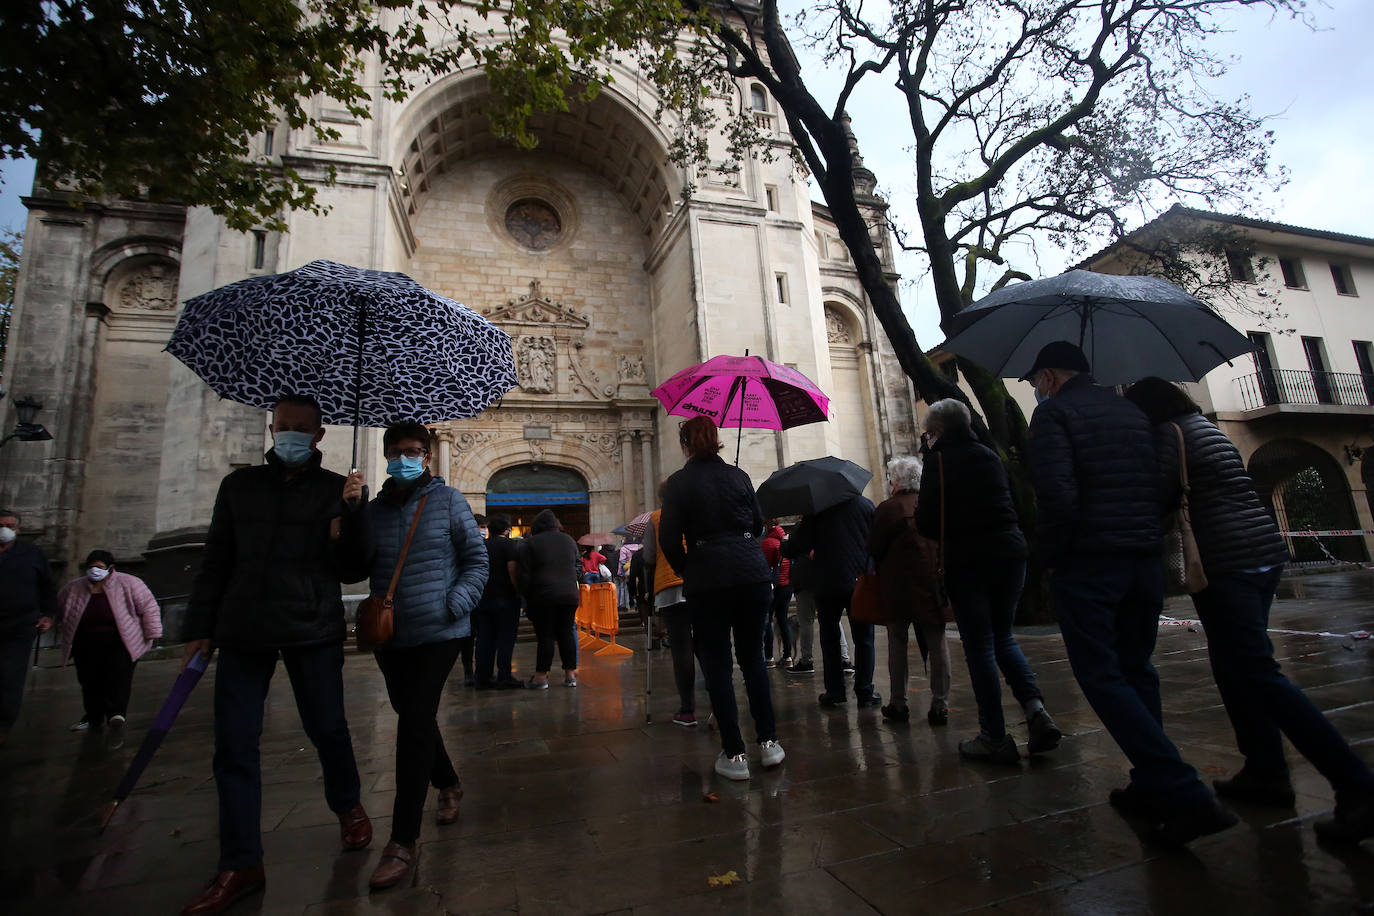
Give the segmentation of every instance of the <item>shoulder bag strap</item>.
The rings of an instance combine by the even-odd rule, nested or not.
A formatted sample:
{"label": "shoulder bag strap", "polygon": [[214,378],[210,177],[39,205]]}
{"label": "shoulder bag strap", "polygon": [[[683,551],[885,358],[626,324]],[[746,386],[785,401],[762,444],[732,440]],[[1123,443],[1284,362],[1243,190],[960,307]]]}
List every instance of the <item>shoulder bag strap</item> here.
{"label": "shoulder bag strap", "polygon": [[420,498],[404,544],[398,558],[397,563],[386,594],[386,601],[392,601],[405,561],[407,554],[412,542],[418,526],[428,494],[424,494]]}
{"label": "shoulder bag strap", "polygon": [[1178,437],[1179,449],[1181,496],[1181,508],[1186,516],[1188,509],[1190,489],[1187,468],[1187,461],[1184,435],[1179,424],[1170,422]]}

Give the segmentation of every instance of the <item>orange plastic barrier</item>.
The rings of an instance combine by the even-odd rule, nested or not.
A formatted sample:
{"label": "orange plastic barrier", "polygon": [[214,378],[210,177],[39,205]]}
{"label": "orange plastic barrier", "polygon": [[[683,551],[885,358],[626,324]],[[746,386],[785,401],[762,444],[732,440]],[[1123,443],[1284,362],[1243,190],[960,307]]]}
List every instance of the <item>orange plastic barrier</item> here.
{"label": "orange plastic barrier", "polygon": [[[596,648],[595,655],[631,655],[633,650],[615,643],[620,623],[615,583],[598,583],[593,585],[581,585],[580,590],[581,599],[575,619],[579,628],[586,631],[579,641],[579,647],[591,649]],[[609,643],[599,637],[610,636]]]}
{"label": "orange plastic barrier", "polygon": [[592,586],[583,583],[579,588],[579,603],[575,616],[575,626],[581,633],[578,644],[580,649],[604,647],[606,643],[593,634],[595,610],[597,600],[593,597]]}

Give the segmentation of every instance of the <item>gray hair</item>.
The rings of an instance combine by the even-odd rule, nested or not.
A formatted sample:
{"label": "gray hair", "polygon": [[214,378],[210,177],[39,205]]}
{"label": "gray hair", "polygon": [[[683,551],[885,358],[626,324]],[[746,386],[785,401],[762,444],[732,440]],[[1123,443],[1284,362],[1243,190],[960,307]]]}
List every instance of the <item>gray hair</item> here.
{"label": "gray hair", "polygon": [[969,430],[971,426],[971,414],[968,406],[961,401],[953,398],[946,398],[931,404],[925,422],[928,429],[932,425],[943,431]]}
{"label": "gray hair", "polygon": [[918,456],[904,456],[895,458],[888,463],[887,470],[887,479],[894,492],[911,491],[919,490],[923,468],[923,461]]}

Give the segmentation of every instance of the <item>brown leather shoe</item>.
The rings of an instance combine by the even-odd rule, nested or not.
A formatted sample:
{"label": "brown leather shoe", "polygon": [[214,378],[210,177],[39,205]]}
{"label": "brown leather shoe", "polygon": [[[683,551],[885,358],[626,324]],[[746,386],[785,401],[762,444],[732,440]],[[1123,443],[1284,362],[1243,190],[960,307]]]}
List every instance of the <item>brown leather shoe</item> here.
{"label": "brown leather shoe", "polygon": [[384,849],[379,863],[368,882],[372,890],[383,890],[397,885],[413,875],[414,864],[418,856],[416,846],[406,847],[394,842],[389,842]]}
{"label": "brown leather shoe", "polygon": [[459,819],[460,813],[459,804],[463,796],[463,789],[456,785],[439,790],[436,822],[440,825],[447,825],[455,823]]}
{"label": "brown leather shoe", "polygon": [[185,905],[181,911],[182,916],[198,916],[222,913],[238,900],[265,887],[265,874],[263,866],[260,864],[250,869],[220,872],[204,892]]}
{"label": "brown leather shoe", "polygon": [[352,851],[364,849],[369,845],[373,837],[372,824],[361,804],[357,804],[346,813],[339,815],[342,842],[344,849]]}

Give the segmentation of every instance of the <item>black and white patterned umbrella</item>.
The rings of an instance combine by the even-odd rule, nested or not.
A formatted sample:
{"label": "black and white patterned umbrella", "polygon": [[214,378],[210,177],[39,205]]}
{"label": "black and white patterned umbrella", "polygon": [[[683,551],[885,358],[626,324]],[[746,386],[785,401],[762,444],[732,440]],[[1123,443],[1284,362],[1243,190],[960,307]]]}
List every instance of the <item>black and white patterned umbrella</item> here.
{"label": "black and white patterned umbrella", "polygon": [[268,410],[283,393],[311,394],[321,403],[325,424],[383,426],[405,419],[427,423],[476,416],[517,384],[510,337],[467,306],[427,290],[405,274],[358,268],[318,259],[293,271],[238,281],[188,300],[166,350],[184,363],[222,397]]}

